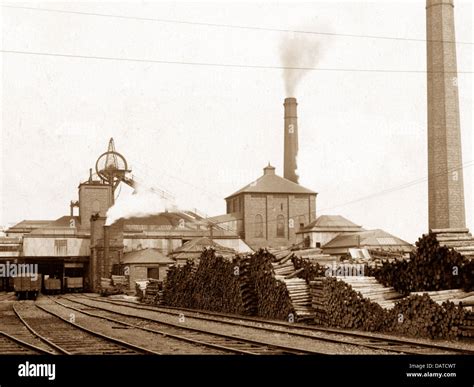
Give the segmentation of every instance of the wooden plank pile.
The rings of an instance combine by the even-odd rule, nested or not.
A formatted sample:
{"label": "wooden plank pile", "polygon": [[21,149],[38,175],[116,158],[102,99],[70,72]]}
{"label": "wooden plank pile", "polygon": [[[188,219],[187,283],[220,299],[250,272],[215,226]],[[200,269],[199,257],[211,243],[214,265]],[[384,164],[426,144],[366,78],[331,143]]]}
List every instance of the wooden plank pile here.
{"label": "wooden plank pile", "polygon": [[420,295],[427,294],[431,299],[441,305],[443,302],[450,301],[456,305],[460,305],[463,307],[467,307],[470,311],[474,305],[474,292],[466,292],[461,289],[452,289],[448,290],[436,291],[414,292],[411,292],[410,295]]}
{"label": "wooden plank pile", "polygon": [[474,238],[467,228],[462,228],[456,229],[436,229],[430,230],[436,237],[441,246],[446,246],[452,248],[465,257],[470,260],[474,259]]}
{"label": "wooden plank pile", "polygon": [[352,287],[353,290],[360,293],[362,297],[378,304],[385,309],[390,309],[394,307],[395,303],[394,301],[404,297],[392,287],[385,287],[377,281],[375,277],[361,276],[346,276],[344,277],[336,277],[338,280],[343,281]]}
{"label": "wooden plank pile", "polygon": [[324,282],[327,277],[317,277],[309,281],[310,292],[312,299],[312,307],[315,316],[314,321],[317,325],[328,326],[330,325],[327,314],[327,298],[328,294],[324,287]]}
{"label": "wooden plank pile", "polygon": [[294,310],[295,316],[297,321],[310,320],[314,319],[315,315],[312,306],[312,298],[309,283],[308,285],[304,279],[296,278],[282,278],[278,280],[283,282],[287,289],[290,300]]}

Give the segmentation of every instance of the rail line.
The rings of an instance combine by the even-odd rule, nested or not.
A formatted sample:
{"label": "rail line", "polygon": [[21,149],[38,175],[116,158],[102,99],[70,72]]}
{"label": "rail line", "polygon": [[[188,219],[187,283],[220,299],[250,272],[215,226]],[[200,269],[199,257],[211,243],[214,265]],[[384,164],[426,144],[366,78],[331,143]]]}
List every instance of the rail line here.
{"label": "rail line", "polygon": [[[407,339],[380,337],[358,332],[354,332],[342,331],[337,329],[271,320],[267,320],[260,318],[236,315],[207,311],[181,308],[158,306],[146,306],[128,301],[104,300],[97,297],[85,295],[74,295],[75,298],[83,298],[95,301],[162,313],[175,316],[179,313],[186,313],[186,318],[193,318],[199,320],[221,323],[236,326],[243,326],[262,330],[275,333],[288,333],[295,336],[341,344],[356,345],[367,348],[407,354],[474,354],[474,350],[449,346],[435,343],[422,343]],[[324,337],[312,335],[315,333],[324,333],[328,335]]]}
{"label": "rail line", "polygon": [[[15,313],[25,326],[41,340],[60,353],[68,355],[79,354],[157,354],[156,352],[131,344],[81,326],[37,304],[22,304],[20,309],[13,305],[13,309]],[[30,317],[25,315],[30,313]]]}
{"label": "rail line", "polygon": [[[173,338],[195,344],[212,348],[231,353],[251,355],[274,355],[289,354],[293,355],[312,354],[320,354],[324,352],[302,349],[284,345],[266,343],[261,341],[224,334],[162,321],[141,316],[139,317],[133,314],[110,310],[73,300],[69,297],[62,297],[60,298],[80,305],[84,308],[67,305],[50,297],[50,300],[66,308],[94,317],[101,318],[119,324]],[[94,313],[90,312],[91,307],[100,313]]]}
{"label": "rail line", "polygon": [[45,349],[26,342],[5,332],[0,331],[0,354],[5,355],[31,355],[52,354],[51,352]]}

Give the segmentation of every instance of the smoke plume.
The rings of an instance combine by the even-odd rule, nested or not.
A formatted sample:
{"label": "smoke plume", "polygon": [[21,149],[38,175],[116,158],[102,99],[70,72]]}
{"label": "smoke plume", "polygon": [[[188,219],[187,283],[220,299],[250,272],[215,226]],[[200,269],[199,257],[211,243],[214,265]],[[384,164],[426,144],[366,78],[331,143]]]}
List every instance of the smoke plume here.
{"label": "smoke plume", "polygon": [[108,211],[106,217],[106,225],[111,225],[119,219],[125,219],[133,217],[138,217],[154,215],[166,211],[176,211],[176,206],[174,202],[163,198],[155,192],[145,187],[138,185],[130,196],[120,196],[112,207]]}
{"label": "smoke plume", "polygon": [[[315,36],[302,34],[294,34],[293,36],[288,35],[281,41],[280,48],[280,53],[282,65],[284,67],[290,67],[307,68],[314,67],[318,59],[320,48],[319,42]],[[294,97],[298,84],[304,76],[310,70],[300,69],[291,69],[285,68],[283,71],[283,77],[285,85],[286,97]]]}

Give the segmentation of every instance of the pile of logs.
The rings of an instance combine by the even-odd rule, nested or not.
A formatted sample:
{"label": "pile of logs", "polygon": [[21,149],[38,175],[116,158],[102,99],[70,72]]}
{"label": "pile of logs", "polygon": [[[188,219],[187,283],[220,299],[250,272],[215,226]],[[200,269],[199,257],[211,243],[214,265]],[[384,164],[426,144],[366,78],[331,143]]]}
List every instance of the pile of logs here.
{"label": "pile of logs", "polygon": [[166,305],[215,311],[240,314],[245,313],[244,304],[241,293],[241,287],[239,279],[240,273],[240,260],[238,256],[232,261],[216,255],[212,249],[205,249],[202,254],[198,265],[197,266],[190,262],[181,267],[173,266],[168,270],[167,280],[164,288],[163,301]]}
{"label": "pile of logs", "polygon": [[163,303],[163,283],[162,281],[150,279],[147,283],[142,302],[146,304],[159,305]]}
{"label": "pile of logs", "polygon": [[474,338],[474,313],[470,312],[467,312],[464,319],[462,324],[459,328],[459,334],[464,337]]}
{"label": "pile of logs", "polygon": [[474,291],[474,261],[470,261],[454,250],[445,246],[440,246],[435,234],[430,233],[420,238],[416,244],[417,248],[415,252],[411,254],[409,261],[384,262],[382,267],[371,270],[371,275],[375,276],[379,282],[387,286],[392,286],[399,292],[406,295],[411,292],[424,291],[432,291],[461,288],[467,291]]}
{"label": "pile of logs", "polygon": [[310,282],[313,299],[312,305],[316,313],[315,322],[320,325],[344,328],[352,328],[370,331],[385,332],[418,337],[451,339],[461,336],[469,336],[472,331],[469,324],[470,320],[469,312],[449,301],[438,303],[430,298],[427,294],[421,295],[417,294],[401,299],[393,289],[381,288],[373,279],[361,277],[357,279],[348,277],[342,278],[329,277],[325,278],[317,278]]}
{"label": "pile of logs", "polygon": [[[286,263],[291,258],[287,256],[292,253],[285,251],[277,257],[265,250],[261,250],[250,256],[250,274],[249,278],[255,291],[256,305],[257,315],[265,318],[291,320],[294,321],[295,317],[295,312],[289,296],[288,290],[284,283],[275,277],[275,270],[280,273],[289,272]],[[278,259],[278,262],[271,262]]]}
{"label": "pile of logs", "polygon": [[402,295],[396,291],[393,287],[385,287],[377,281],[375,277],[361,276],[347,276],[343,277],[335,277],[339,280],[343,281],[352,287],[353,290],[360,293],[362,297],[378,304],[385,309],[389,309],[393,308],[395,304],[394,301],[402,298]]}
{"label": "pile of logs", "polygon": [[384,323],[384,309],[379,305],[363,297],[348,284],[333,277],[328,277],[323,279],[317,279],[311,282],[313,301],[313,307],[316,308],[317,315],[316,322],[328,326],[359,329],[370,331],[377,331],[381,330]]}
{"label": "pile of logs", "polygon": [[304,279],[308,283],[316,278],[324,275],[325,270],[324,266],[322,266],[316,262],[312,262],[311,260],[294,256],[293,255],[292,260],[294,267],[297,271],[297,276]]}
{"label": "pile of logs", "polygon": [[294,255],[290,250],[274,251],[274,255],[265,249],[248,256],[237,256],[231,261],[215,255],[213,250],[204,250],[198,266],[190,263],[182,267],[173,266],[169,269],[165,287],[163,300],[166,305],[249,315],[256,315],[267,318],[297,321],[315,318],[312,310],[310,288],[306,281],[298,276],[303,274],[304,268],[295,269],[292,259]]}
{"label": "pile of logs", "polygon": [[440,305],[435,302],[426,294],[422,295],[412,295],[398,302],[393,309],[388,312],[386,317],[387,325],[386,330],[393,333],[417,337],[424,337],[434,339],[452,339],[461,336],[460,327],[464,322],[466,311],[450,302],[444,302]]}

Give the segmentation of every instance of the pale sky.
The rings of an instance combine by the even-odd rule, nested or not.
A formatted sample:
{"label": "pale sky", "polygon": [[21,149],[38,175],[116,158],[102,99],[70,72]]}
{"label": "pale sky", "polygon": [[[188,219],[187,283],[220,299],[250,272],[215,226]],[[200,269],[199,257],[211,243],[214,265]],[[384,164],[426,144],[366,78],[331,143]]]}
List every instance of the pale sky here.
{"label": "pale sky", "polygon": [[[281,69],[222,67],[116,61],[2,53],[2,60],[0,225],[5,225],[27,219],[53,219],[69,214],[69,200],[77,199],[77,184],[86,179],[98,156],[105,151],[109,138],[114,137],[117,150],[126,156],[134,174],[154,186],[172,192],[180,203],[211,216],[225,213],[225,197],[260,176],[269,161],[282,176],[283,156],[283,101],[286,96]],[[340,214],[368,229],[381,228],[412,243],[428,229],[427,194],[426,77],[426,73],[399,73],[307,71],[294,95],[298,100],[300,154],[299,163],[300,183],[318,193],[317,214]],[[292,33],[45,12],[1,7],[2,49],[76,55],[257,66],[282,66],[280,51],[282,41],[295,37]],[[232,2],[206,3],[196,2],[10,2],[2,4],[52,9],[191,22],[362,35],[369,35],[425,39],[425,1],[395,2]],[[306,57],[293,65],[323,68],[387,70],[426,70],[426,44],[422,41],[375,39],[310,34],[309,38],[318,48],[314,63]],[[464,164],[473,160],[472,113],[472,74],[459,74],[460,109]],[[472,3],[455,1],[456,38],[460,42],[473,42]],[[464,169],[467,226],[473,231],[473,165]],[[473,44],[457,44],[458,71],[472,71]],[[402,186],[418,179],[420,183],[355,202],[359,198]]]}

